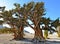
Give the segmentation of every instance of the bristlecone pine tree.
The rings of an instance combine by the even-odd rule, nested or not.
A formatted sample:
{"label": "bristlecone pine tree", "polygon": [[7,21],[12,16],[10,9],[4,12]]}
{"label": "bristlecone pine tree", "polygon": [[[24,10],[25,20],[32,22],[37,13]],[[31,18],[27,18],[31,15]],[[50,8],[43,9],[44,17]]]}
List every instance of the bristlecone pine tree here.
{"label": "bristlecone pine tree", "polygon": [[[5,9],[5,5],[4,7],[0,7],[0,12],[1,10],[0,14],[0,18],[3,18],[2,13]],[[4,21],[2,20],[0,20],[0,25],[2,25]]]}
{"label": "bristlecone pine tree", "polygon": [[35,31],[35,34],[34,39],[41,39],[39,40],[44,39],[42,31],[40,27],[40,21],[42,16],[45,15],[45,11],[44,4],[43,2],[39,2],[35,3],[33,2],[31,2],[27,4],[25,8],[26,12],[27,10],[28,19],[31,20],[34,26],[35,27],[31,26],[28,22],[27,24]]}

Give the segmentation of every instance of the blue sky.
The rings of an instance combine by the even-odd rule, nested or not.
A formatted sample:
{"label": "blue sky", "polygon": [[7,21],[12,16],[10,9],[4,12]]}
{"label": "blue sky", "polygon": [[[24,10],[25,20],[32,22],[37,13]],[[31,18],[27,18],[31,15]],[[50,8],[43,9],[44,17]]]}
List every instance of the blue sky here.
{"label": "blue sky", "polygon": [[27,3],[31,1],[38,2],[43,1],[45,3],[46,15],[44,16],[49,17],[53,20],[58,19],[56,18],[60,17],[60,0],[0,0],[0,6],[6,6],[6,10],[8,10],[14,8],[13,4],[16,3],[20,3],[21,5],[21,6],[25,3]]}

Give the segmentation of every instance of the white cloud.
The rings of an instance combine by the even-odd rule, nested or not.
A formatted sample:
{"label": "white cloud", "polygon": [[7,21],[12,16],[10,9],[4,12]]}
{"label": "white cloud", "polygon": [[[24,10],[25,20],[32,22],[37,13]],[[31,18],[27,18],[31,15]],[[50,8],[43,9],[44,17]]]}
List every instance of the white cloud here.
{"label": "white cloud", "polygon": [[5,10],[8,10],[13,8],[13,6],[14,8],[13,3],[11,3],[11,0],[0,0],[0,7],[6,6],[4,7],[6,7]]}
{"label": "white cloud", "polygon": [[[0,3],[0,7],[7,6],[7,3],[5,1],[1,0]],[[8,10],[8,8],[5,9]]]}

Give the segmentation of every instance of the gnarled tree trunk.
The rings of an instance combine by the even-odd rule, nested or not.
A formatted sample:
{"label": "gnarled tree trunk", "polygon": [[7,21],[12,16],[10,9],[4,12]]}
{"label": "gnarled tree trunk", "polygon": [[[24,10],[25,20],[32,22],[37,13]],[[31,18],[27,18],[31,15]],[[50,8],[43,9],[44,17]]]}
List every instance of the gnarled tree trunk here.
{"label": "gnarled tree trunk", "polygon": [[35,30],[35,34],[34,38],[39,39],[44,39],[42,30],[38,27],[36,27]]}
{"label": "gnarled tree trunk", "polygon": [[14,37],[15,40],[17,37],[17,31],[14,27],[13,29]]}
{"label": "gnarled tree trunk", "polygon": [[23,39],[23,26],[20,26],[20,30],[19,28],[18,33],[17,39]]}

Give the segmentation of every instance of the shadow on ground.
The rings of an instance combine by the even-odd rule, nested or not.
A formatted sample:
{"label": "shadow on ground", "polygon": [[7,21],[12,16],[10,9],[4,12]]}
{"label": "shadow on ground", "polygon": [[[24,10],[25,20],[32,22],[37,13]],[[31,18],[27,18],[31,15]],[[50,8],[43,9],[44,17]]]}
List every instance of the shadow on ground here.
{"label": "shadow on ground", "polygon": [[[25,39],[19,40],[10,40],[13,41],[17,41],[24,42],[21,44],[60,44],[60,41],[52,41],[44,40],[46,41],[41,41],[35,40],[37,41],[33,40],[24,38]],[[17,42],[16,44],[18,44]]]}

